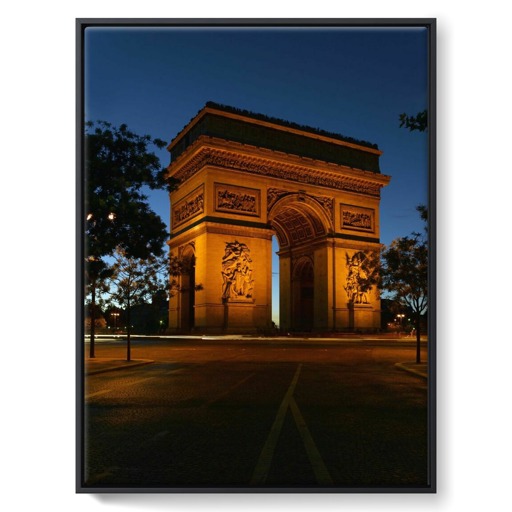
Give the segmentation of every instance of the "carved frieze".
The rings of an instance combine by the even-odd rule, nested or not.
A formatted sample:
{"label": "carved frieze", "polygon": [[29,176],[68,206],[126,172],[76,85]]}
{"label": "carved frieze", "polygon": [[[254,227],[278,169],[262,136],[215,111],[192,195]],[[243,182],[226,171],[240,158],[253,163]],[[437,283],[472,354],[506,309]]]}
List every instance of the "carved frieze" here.
{"label": "carved frieze", "polygon": [[252,301],[254,285],[252,260],[250,256],[250,251],[246,244],[238,242],[236,239],[234,242],[226,242],[225,254],[222,259],[222,272],[223,281],[222,290],[222,299],[226,302],[241,301],[245,302]]}
{"label": "carved frieze", "polygon": [[374,209],[365,208],[341,204],[341,228],[345,229],[371,232],[375,232],[374,217]]}
{"label": "carved frieze", "polygon": [[180,181],[185,181],[205,166],[208,165],[239,170],[253,174],[284,179],[290,181],[326,187],[378,197],[380,196],[380,189],[382,185],[368,180],[338,175],[340,174],[303,166],[268,160],[264,158],[248,156],[233,152],[208,148],[203,148],[173,176]]}
{"label": "carved frieze", "polygon": [[194,217],[204,212],[204,186],[200,186],[177,203],[172,209],[172,227],[174,228]]}
{"label": "carved frieze", "polygon": [[215,207],[216,211],[243,215],[256,216],[260,215],[260,190],[243,187],[215,183],[214,191],[215,195]]}

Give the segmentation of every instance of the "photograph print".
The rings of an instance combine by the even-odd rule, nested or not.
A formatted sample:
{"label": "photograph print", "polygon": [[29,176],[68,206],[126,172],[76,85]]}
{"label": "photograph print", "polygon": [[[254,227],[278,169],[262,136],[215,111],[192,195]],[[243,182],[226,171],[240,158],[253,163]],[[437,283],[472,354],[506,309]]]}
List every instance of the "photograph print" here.
{"label": "photograph print", "polygon": [[141,492],[398,492],[435,493],[435,19],[335,20],[80,20],[76,21],[77,53],[77,444],[76,491],[82,493]]}

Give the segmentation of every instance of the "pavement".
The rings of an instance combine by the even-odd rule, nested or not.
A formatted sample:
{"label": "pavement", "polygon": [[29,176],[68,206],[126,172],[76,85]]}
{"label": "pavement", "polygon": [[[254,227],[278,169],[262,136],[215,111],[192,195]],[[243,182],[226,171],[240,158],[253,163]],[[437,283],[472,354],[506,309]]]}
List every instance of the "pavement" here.
{"label": "pavement", "polygon": [[[133,359],[129,361],[125,359],[116,359],[101,357],[90,358],[86,356],[85,360],[84,371],[86,376],[107,372],[123,370],[150,364],[155,360],[147,359]],[[395,365],[396,368],[427,380],[428,376],[428,367],[427,363],[405,362],[397,362]],[[383,341],[412,342],[412,339],[404,337],[391,340],[390,338],[381,336],[380,338],[364,337],[364,341]],[[326,341],[335,342],[332,338],[328,339],[318,338],[300,338],[303,341]],[[215,339],[224,338],[232,338],[223,336],[202,337],[205,342],[211,338]],[[279,341],[297,341],[299,338],[279,338]],[[352,341],[363,341],[361,336],[360,338],[353,338]],[[248,337],[244,337],[244,341],[249,341]],[[257,339],[261,341],[261,338],[256,338],[252,340]],[[233,338],[240,339],[238,336]]]}
{"label": "pavement", "polygon": [[428,377],[428,367],[427,363],[420,363],[420,364],[413,362],[405,362],[403,363],[396,363],[395,366],[399,369],[410,373],[422,378],[427,379]]}
{"label": "pavement", "polygon": [[108,372],[122,370],[145,365],[153,363],[153,360],[145,359],[133,359],[129,361],[120,359],[105,358],[99,357],[91,358],[87,357],[85,360],[85,376]]}

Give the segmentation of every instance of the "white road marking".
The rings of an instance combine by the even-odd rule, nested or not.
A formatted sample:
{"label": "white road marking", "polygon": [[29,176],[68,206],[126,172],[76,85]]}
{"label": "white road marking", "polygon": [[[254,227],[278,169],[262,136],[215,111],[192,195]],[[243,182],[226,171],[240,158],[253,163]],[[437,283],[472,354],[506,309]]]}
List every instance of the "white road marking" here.
{"label": "white road marking", "polygon": [[85,396],[85,398],[86,400],[90,398],[108,393],[109,393],[113,390],[109,389],[105,389],[107,390],[96,391],[98,392],[91,393]]}
{"label": "white road marking", "polygon": [[333,484],[333,481],[321,456],[299,409],[293,397],[291,397],[289,405],[305,447],[307,454],[312,466],[316,479],[319,484]]}
{"label": "white road marking", "polygon": [[291,383],[280,406],[268,437],[259,457],[257,464],[250,482],[251,485],[261,485],[265,483],[271,466],[274,454],[288,408],[290,409],[300,434],[308,457],[317,481],[320,484],[326,485],[333,484],[332,478],[324,462],[293,396],[294,391],[303,365],[299,364]]}
{"label": "white road marking", "polygon": [[[137,384],[146,381],[154,379],[161,376],[161,374],[153,376],[135,380],[136,381],[131,381],[117,387],[116,389],[123,388]],[[85,400],[112,392],[115,389],[106,389],[87,394],[84,398]],[[171,374],[175,374],[183,372],[185,370],[182,368],[178,369],[164,372],[162,373],[166,375]]]}
{"label": "white road marking", "polygon": [[291,398],[298,380],[302,366],[302,364],[299,364],[291,383],[280,406],[266,442],[260,454],[257,464],[250,482],[251,485],[259,485],[264,484],[268,475],[277,443],[284,421],[289,404]]}

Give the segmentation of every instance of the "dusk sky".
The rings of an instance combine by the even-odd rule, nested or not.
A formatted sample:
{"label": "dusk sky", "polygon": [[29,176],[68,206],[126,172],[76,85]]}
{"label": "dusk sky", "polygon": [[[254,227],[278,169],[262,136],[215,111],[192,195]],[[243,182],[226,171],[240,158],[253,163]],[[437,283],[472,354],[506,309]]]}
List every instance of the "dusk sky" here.
{"label": "dusk sky", "polygon": [[[105,120],[117,125],[125,122],[131,130],[170,142],[209,100],[374,143],[384,152],[380,159],[381,173],[392,176],[390,184],[382,190],[381,213],[381,242],[388,245],[394,238],[424,229],[415,208],[428,201],[427,133],[411,132],[398,126],[401,112],[415,114],[427,108],[427,30],[420,28],[175,28],[93,28],[85,30],[85,115],[87,120]],[[152,207],[168,225],[170,208],[167,193],[157,192],[150,195]],[[164,167],[171,161],[166,149],[157,152]]]}

